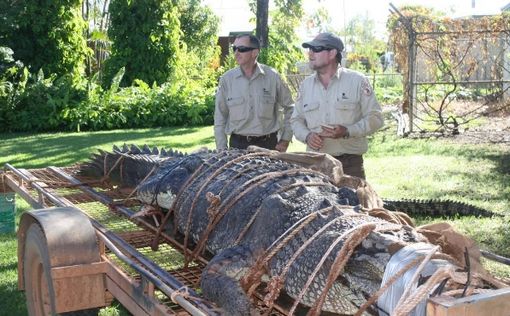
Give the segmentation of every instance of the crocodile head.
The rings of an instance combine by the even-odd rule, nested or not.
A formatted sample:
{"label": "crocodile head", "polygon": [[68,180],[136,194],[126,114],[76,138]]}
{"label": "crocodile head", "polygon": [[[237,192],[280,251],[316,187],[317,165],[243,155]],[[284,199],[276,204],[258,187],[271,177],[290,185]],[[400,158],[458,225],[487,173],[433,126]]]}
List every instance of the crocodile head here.
{"label": "crocodile head", "polygon": [[177,195],[182,189],[182,188],[197,169],[201,167],[204,162],[205,153],[195,153],[177,160],[171,160],[163,164],[155,175],[147,179],[137,191],[137,197],[143,204],[157,205],[166,209],[170,209]]}

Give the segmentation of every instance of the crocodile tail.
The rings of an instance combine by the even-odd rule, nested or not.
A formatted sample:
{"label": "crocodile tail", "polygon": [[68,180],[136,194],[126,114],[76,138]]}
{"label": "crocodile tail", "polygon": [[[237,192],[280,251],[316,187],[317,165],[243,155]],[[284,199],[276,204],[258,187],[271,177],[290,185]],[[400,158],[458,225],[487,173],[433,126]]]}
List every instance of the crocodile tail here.
{"label": "crocodile tail", "polygon": [[391,211],[400,211],[412,216],[434,216],[441,217],[464,216],[472,216],[485,217],[502,216],[501,214],[486,210],[473,205],[458,201],[448,200],[428,199],[430,200],[412,199],[401,199],[399,200],[383,199],[384,207],[385,208]]}
{"label": "crocodile tail", "polygon": [[146,145],[139,147],[135,145],[127,145],[125,144],[121,147],[114,146],[111,152],[100,150],[96,153],[86,162],[80,165],[79,173],[84,176],[105,179],[109,179],[112,183],[124,186],[131,187],[135,186],[146,177],[165,162],[177,158],[183,157],[185,154],[178,151],[154,148],[150,148]]}

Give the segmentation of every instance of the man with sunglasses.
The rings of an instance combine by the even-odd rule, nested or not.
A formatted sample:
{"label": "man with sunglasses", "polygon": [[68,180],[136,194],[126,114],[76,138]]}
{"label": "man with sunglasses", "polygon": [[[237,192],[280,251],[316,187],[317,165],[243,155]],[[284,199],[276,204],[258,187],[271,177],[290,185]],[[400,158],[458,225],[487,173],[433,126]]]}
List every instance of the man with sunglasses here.
{"label": "man with sunglasses", "polygon": [[216,95],[214,122],[214,130],[217,149],[227,149],[227,135],[230,135],[228,147],[233,148],[246,149],[250,144],[265,148],[285,152],[293,135],[290,120],[293,110],[293,101],[288,87],[274,69],[266,65],[257,62],[260,46],[259,40],[251,34],[243,34],[236,37],[232,47],[238,67],[227,71],[220,79]]}
{"label": "man with sunglasses", "polygon": [[383,126],[383,120],[380,106],[377,101],[373,90],[367,78],[363,74],[341,67],[342,50],[344,46],[340,38],[332,33],[320,33],[312,41],[303,43],[303,47],[308,48],[309,66],[316,72],[309,76],[301,83],[291,122],[294,134],[297,139],[307,144],[307,150],[311,151],[327,153],[339,160],[342,164],[345,174],[365,179],[365,175],[362,156],[368,149],[368,143],[367,136],[373,133]]}

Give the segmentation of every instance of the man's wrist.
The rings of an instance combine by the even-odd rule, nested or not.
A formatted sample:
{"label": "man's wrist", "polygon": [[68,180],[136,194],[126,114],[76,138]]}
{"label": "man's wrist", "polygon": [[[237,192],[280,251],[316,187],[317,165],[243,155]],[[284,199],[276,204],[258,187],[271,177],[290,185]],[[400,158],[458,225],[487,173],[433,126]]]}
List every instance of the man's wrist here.
{"label": "man's wrist", "polygon": [[310,137],[311,137],[312,133],[313,132],[309,132],[305,138],[305,143],[307,144]]}

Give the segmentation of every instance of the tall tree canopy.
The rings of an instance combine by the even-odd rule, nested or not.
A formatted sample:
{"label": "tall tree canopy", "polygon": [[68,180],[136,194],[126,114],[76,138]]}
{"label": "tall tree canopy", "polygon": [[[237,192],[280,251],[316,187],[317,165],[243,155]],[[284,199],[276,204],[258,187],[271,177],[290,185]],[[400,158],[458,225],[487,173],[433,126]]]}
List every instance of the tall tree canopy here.
{"label": "tall tree canopy", "polygon": [[202,0],[179,0],[178,6],[180,25],[182,33],[182,40],[186,43],[189,50],[194,50],[202,52],[216,45],[219,28],[219,19],[209,7],[202,6]]}
{"label": "tall tree canopy", "polygon": [[[267,46],[261,52],[258,60],[277,69],[280,73],[285,74],[294,70],[296,62],[303,59],[296,31],[302,19],[304,14],[301,0],[275,0],[276,9],[270,12],[270,23],[266,27],[268,31],[268,35]],[[250,0],[250,8],[256,15],[258,11],[259,0]],[[263,36],[257,33],[258,37]]]}
{"label": "tall tree canopy", "polygon": [[81,16],[81,0],[55,0],[49,1],[27,0],[21,1],[7,0],[0,2],[0,19],[2,23],[0,30],[0,46],[9,46],[14,52],[14,58],[23,62],[33,73],[43,69],[45,73],[55,73],[59,75],[70,73],[81,73],[84,69],[84,63],[86,56],[91,51],[87,48],[84,33],[86,25]]}
{"label": "tall tree canopy", "polygon": [[172,0],[148,0],[144,1],[112,0],[109,9],[111,20],[108,32],[109,37],[112,42],[111,55],[106,64],[104,79],[105,84],[110,84],[112,78],[121,68],[125,67],[125,73],[121,85],[131,85],[136,78],[150,84],[156,83],[161,84],[169,80],[172,76],[178,61],[180,33],[180,25],[178,11]]}

